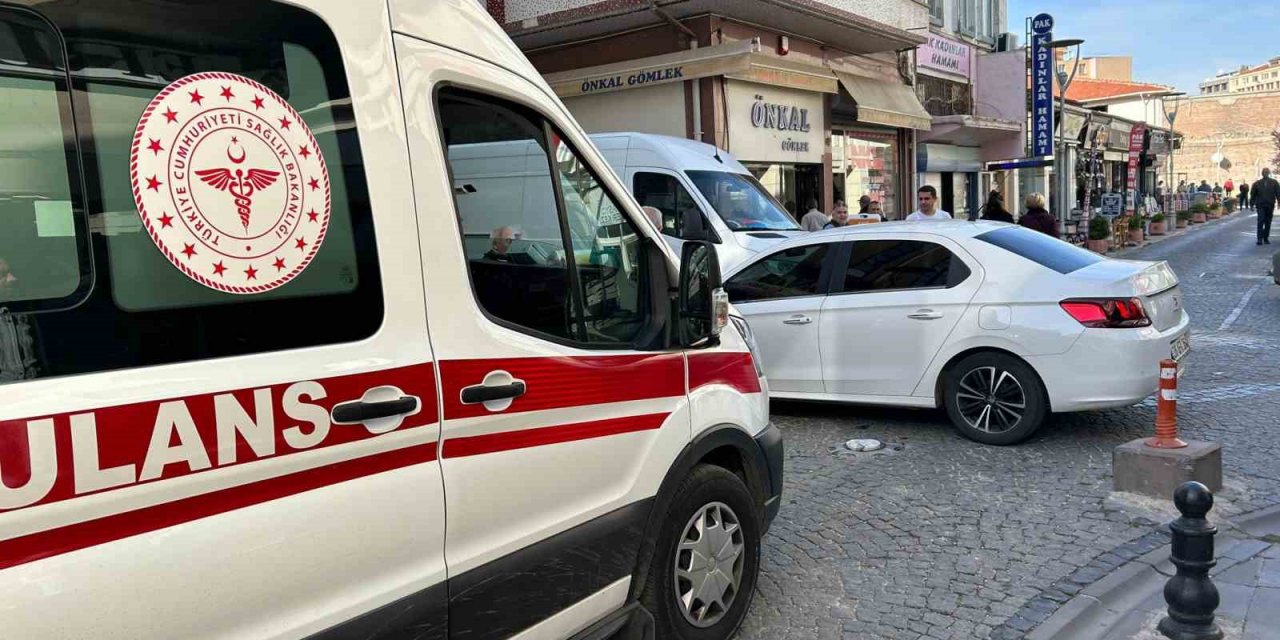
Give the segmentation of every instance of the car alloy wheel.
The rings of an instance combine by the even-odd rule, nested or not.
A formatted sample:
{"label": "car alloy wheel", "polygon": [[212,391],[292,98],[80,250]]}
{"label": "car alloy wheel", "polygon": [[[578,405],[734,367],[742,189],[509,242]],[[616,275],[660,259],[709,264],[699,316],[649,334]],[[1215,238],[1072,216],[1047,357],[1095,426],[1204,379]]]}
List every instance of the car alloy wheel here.
{"label": "car alloy wheel", "polygon": [[675,593],[679,608],[687,621],[696,627],[703,628],[712,626],[719,622],[731,608],[740,591],[745,563],[743,531],[737,515],[729,506],[721,502],[713,502],[703,506],[690,518],[677,542],[674,564]]}
{"label": "car alloy wheel", "polygon": [[1012,372],[993,366],[984,366],[969,370],[959,381],[955,396],[958,412],[970,427],[988,433],[1003,433],[1016,428],[1023,419],[1027,408],[1027,395],[1022,385]]}

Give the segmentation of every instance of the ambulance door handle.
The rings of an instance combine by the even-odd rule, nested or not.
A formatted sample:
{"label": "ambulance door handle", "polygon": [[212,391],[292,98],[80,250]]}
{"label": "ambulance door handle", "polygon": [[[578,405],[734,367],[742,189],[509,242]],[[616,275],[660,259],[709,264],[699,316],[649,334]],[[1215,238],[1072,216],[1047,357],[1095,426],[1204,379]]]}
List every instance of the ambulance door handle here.
{"label": "ambulance door handle", "polygon": [[335,423],[344,424],[357,424],[379,419],[410,414],[418,409],[418,398],[411,396],[404,396],[398,399],[383,401],[355,401],[337,405],[332,409],[332,417]]}
{"label": "ambulance door handle", "polygon": [[491,386],[482,384],[464,388],[461,393],[461,400],[463,404],[478,404],[497,400],[512,399],[522,396],[526,391],[526,384],[519,379],[508,384]]}

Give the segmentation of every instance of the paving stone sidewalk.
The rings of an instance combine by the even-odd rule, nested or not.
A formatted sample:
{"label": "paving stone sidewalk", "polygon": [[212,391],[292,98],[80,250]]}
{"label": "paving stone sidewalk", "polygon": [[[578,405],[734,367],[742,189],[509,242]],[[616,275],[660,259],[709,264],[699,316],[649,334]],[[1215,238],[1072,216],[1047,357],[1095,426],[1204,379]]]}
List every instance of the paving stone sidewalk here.
{"label": "paving stone sidewalk", "polygon": [[[1043,623],[1026,633],[1010,628],[997,630],[993,637],[1024,638],[1031,640],[1160,640],[1165,637],[1157,631],[1157,624],[1168,614],[1162,588],[1176,570],[1169,559],[1170,546],[1165,544],[1148,553],[1124,563],[1082,589]],[[1280,640],[1280,507],[1271,507],[1240,518],[1217,522],[1220,528],[1216,553],[1217,566],[1210,572],[1220,595],[1217,622],[1228,640]]]}

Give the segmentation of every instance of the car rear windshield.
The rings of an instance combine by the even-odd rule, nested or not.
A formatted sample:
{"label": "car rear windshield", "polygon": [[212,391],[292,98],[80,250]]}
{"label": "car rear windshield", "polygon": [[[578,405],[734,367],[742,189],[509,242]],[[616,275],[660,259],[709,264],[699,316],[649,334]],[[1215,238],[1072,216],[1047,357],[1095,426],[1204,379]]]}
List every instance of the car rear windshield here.
{"label": "car rear windshield", "polygon": [[990,243],[1062,274],[1068,274],[1101,261],[1103,258],[1096,254],[1040,232],[1021,227],[1006,227],[977,236],[977,239]]}

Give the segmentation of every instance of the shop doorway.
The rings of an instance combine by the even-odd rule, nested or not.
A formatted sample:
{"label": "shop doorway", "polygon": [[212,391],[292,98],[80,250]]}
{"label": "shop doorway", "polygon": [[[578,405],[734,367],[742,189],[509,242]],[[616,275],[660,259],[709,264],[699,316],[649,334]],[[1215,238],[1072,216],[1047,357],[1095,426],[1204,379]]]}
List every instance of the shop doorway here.
{"label": "shop doorway", "polygon": [[822,178],[822,165],[814,164],[778,164],[744,163],[747,168],[769,193],[775,197],[797,221],[807,212],[807,203],[811,198],[817,201],[819,209],[823,208],[824,196]]}
{"label": "shop doorway", "polygon": [[939,190],[942,209],[952,214],[954,219],[966,219],[971,210],[977,211],[977,187],[976,174],[970,173],[944,172],[940,174],[941,184]]}

